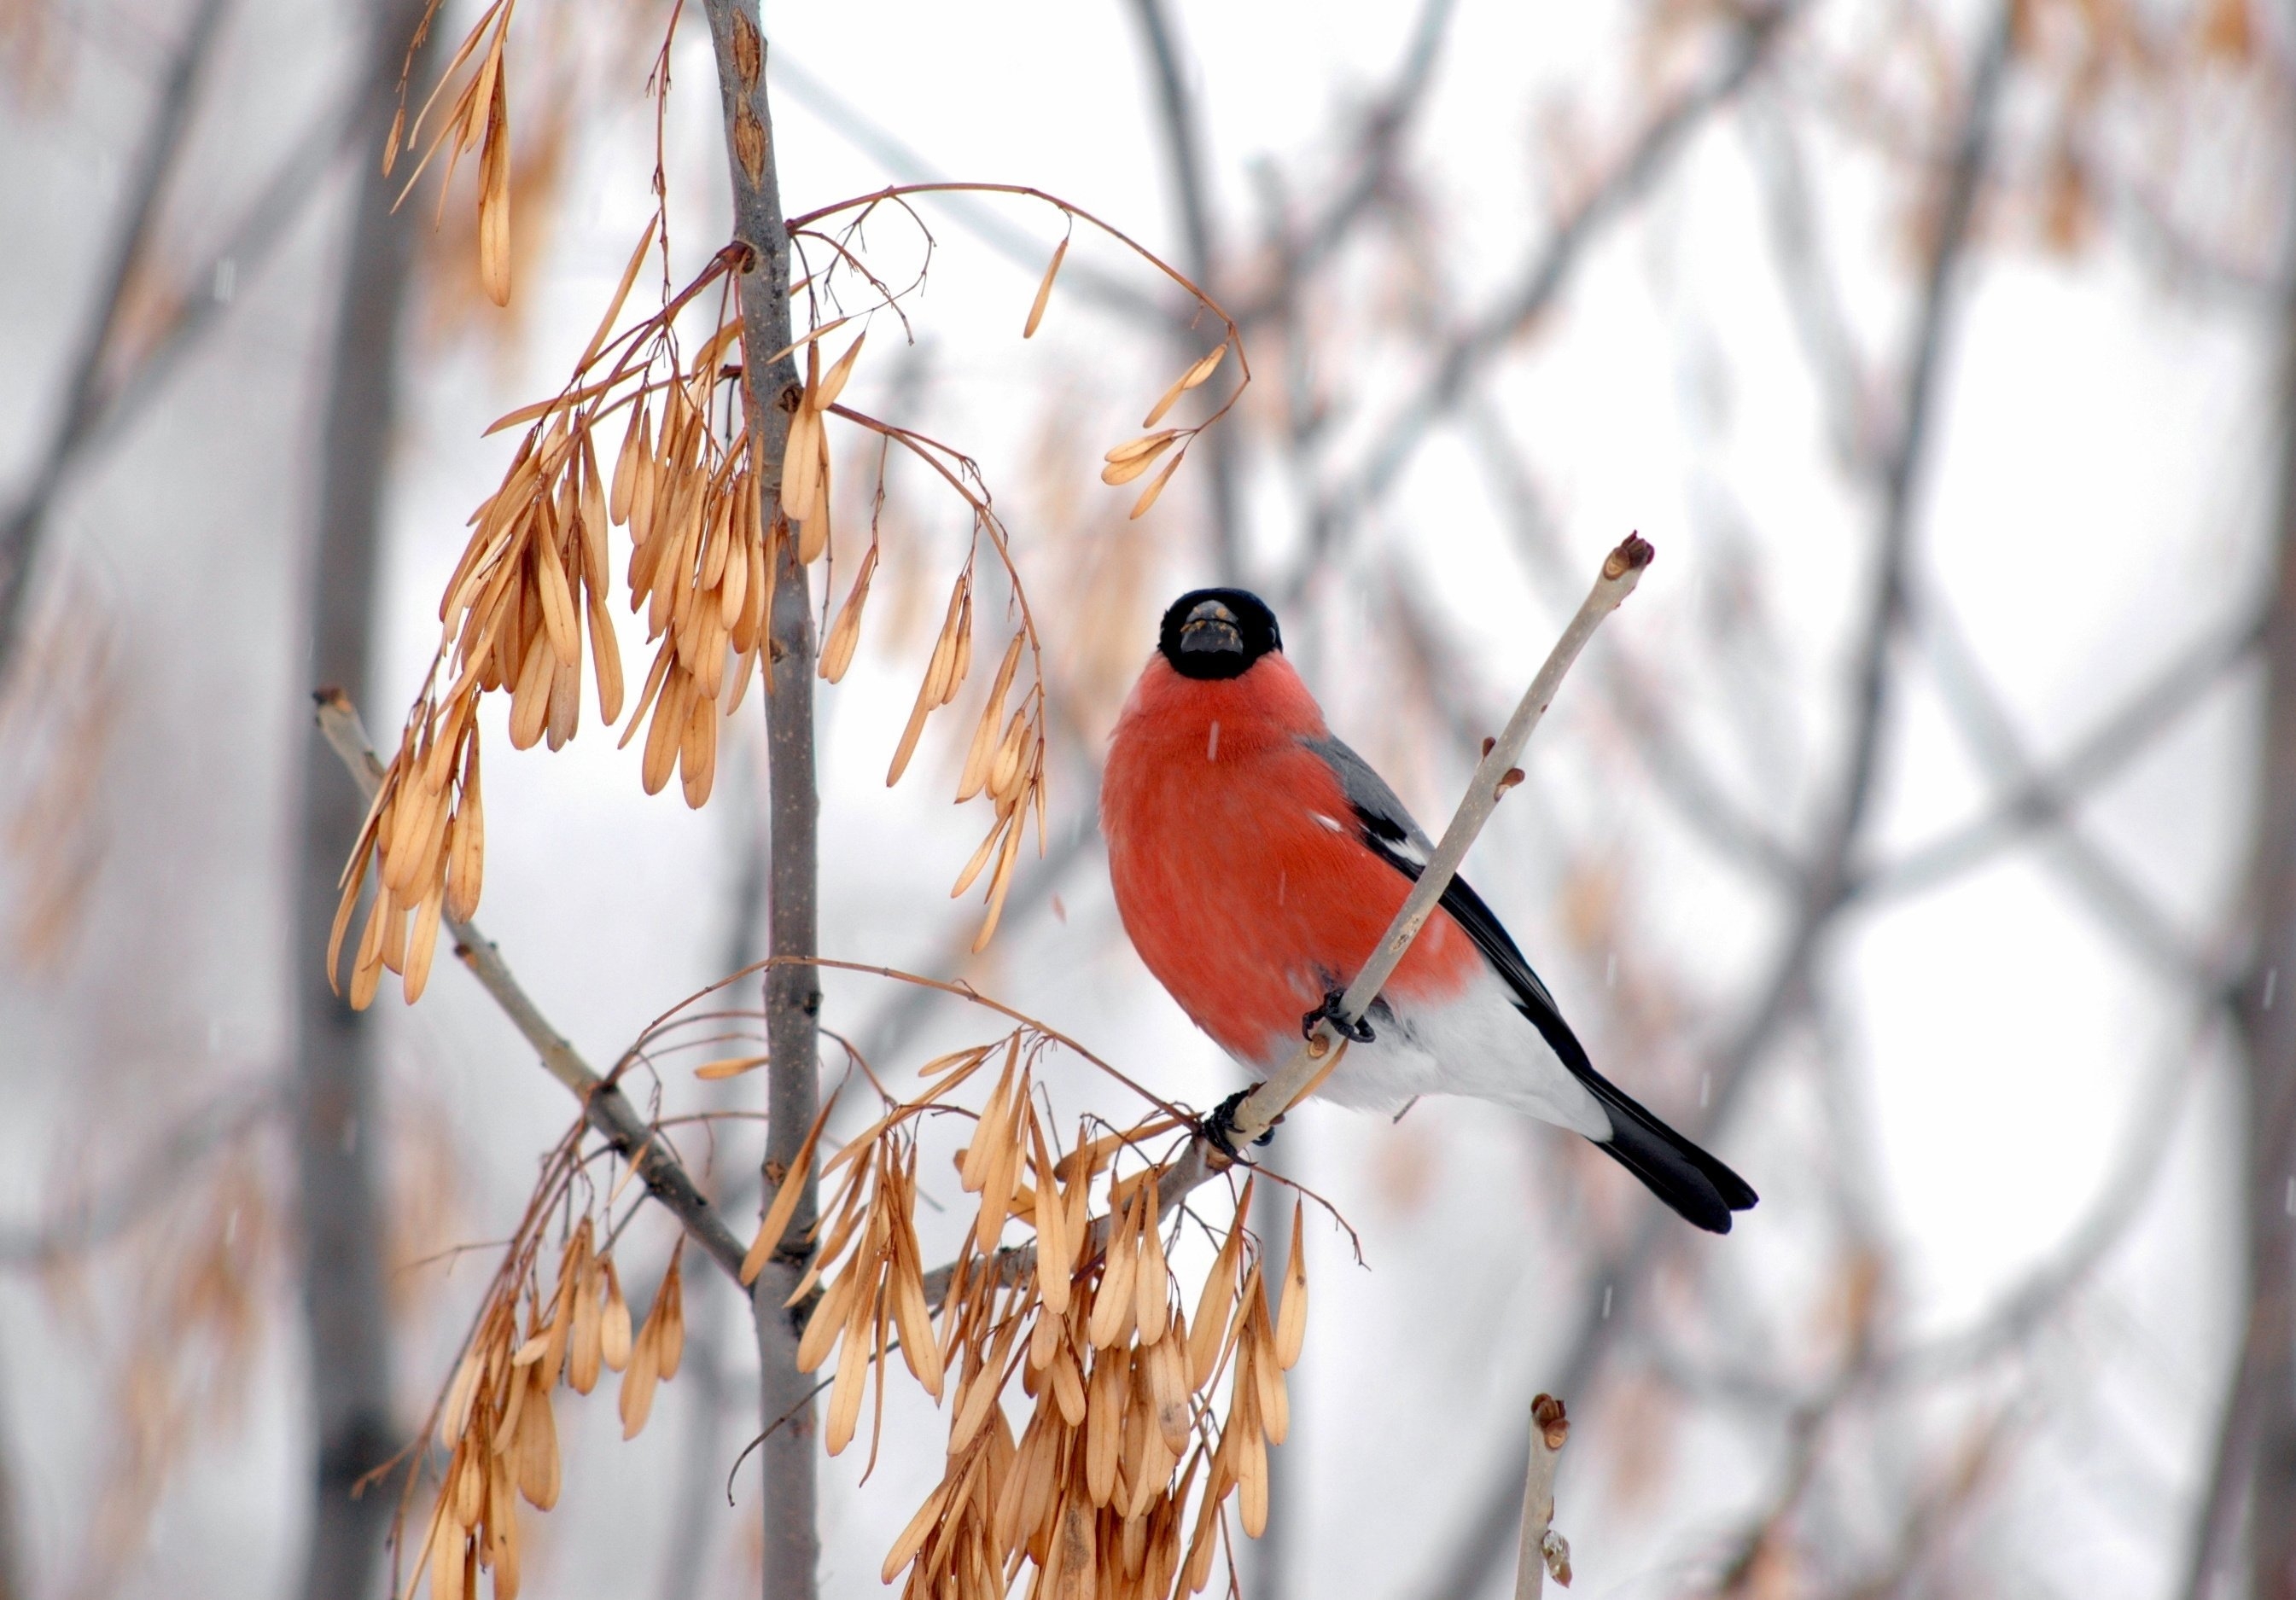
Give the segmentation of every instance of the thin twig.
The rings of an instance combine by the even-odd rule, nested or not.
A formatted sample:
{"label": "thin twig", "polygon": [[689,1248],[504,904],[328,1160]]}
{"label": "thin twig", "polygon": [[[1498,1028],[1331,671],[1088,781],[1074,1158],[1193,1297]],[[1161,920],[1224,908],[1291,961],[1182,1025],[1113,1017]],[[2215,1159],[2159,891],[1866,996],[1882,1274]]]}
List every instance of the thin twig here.
{"label": "thin twig", "polygon": [[[673,1213],[699,1246],[738,1285],[745,1245],[733,1234],[676,1155],[652,1131],[619,1087],[607,1083],[546,1019],[510,971],[496,945],[469,922],[445,918],[456,941],[456,954],[537,1053],[545,1068],[581,1102],[587,1123],[635,1165],[649,1192]],[[338,691],[322,691],[317,698],[317,723],[370,803],[379,788],[384,769],[372,748],[355,707]]]}
{"label": "thin twig", "polygon": [[1514,1600],[1538,1600],[1548,1575],[1567,1588],[1571,1577],[1568,1545],[1554,1529],[1554,1482],[1560,1451],[1568,1439],[1569,1423],[1562,1402],[1543,1392],[1533,1400],[1528,1439],[1529,1462],[1524,1481]]}

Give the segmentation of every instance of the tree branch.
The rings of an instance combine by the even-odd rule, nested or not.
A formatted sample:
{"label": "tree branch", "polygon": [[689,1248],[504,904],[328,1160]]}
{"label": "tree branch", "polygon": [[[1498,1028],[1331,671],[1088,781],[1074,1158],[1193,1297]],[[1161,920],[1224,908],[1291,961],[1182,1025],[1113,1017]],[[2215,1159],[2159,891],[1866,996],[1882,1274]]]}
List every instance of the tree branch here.
{"label": "tree branch", "polygon": [[1235,313],[1239,325],[1248,331],[1267,317],[1291,314],[1300,280],[1323,265],[1368,214],[1391,175],[1401,136],[1423,103],[1457,0],[1424,0],[1392,85],[1365,113],[1353,177],[1328,202],[1296,239],[1283,241],[1280,276],[1260,294],[1240,304]]}
{"label": "tree branch", "polygon": [[122,1182],[98,1196],[82,1200],[41,1223],[0,1228],[0,1267],[45,1268],[110,1242],[173,1197],[183,1182],[212,1154],[263,1123],[280,1110],[281,1091],[275,1083],[251,1092],[229,1095],[172,1126],[153,1149],[137,1155]]}
{"label": "tree branch", "polygon": [[764,693],[767,747],[771,963],[763,981],[769,1065],[762,1204],[771,1206],[785,1180],[801,1189],[783,1244],[750,1285],[760,1364],[760,1409],[765,1419],[789,1418],[760,1448],[764,1495],[763,1592],[768,1600],[813,1600],[820,1554],[816,1512],[816,1424],[809,1382],[798,1367],[799,1322],[786,1305],[808,1262],[816,1210],[815,1167],[790,1176],[800,1147],[815,1118],[818,1092],[816,1020],[821,1000],[818,972],[805,962],[817,953],[817,796],[813,691],[816,657],[808,572],[777,513],[790,418],[801,394],[791,346],[791,242],[780,197],[758,0],[704,0],[717,69],[732,192],[734,240],[748,249],[741,278],[745,415],[753,478],[767,512],[768,569],[774,571]]}
{"label": "tree branch", "polygon": [[1567,1439],[1569,1424],[1563,1403],[1543,1392],[1532,1403],[1528,1443],[1528,1465],[1524,1481],[1514,1600],[1540,1600],[1546,1578],[1551,1574],[1566,1588],[1571,1577],[1568,1546],[1554,1529],[1554,1481],[1560,1451]]}
{"label": "tree branch", "polygon": [[[1554,301],[1579,258],[1605,225],[1648,191],[1712,112],[1731,101],[1762,65],[1795,9],[1790,3],[1747,12],[1734,34],[1728,61],[1710,80],[1684,94],[1646,125],[1621,161],[1575,206],[1528,262],[1513,288],[1441,344],[1431,371],[1359,457],[1365,465],[1317,502],[1310,515],[1308,538],[1314,551],[1327,552],[1346,527],[1383,500],[1439,418],[1452,411],[1489,364]],[[1288,600],[1320,562],[1302,562]]]}
{"label": "tree branch", "polygon": [[[1180,70],[1179,49],[1163,0],[1131,0],[1131,7],[1143,33],[1154,82],[1158,120],[1186,245],[1186,273],[1201,292],[1215,303],[1220,299],[1212,217],[1203,160],[1201,114]],[[1205,487],[1211,518],[1216,573],[1222,584],[1241,582],[1242,556],[1235,484],[1235,455],[1232,429],[1213,429],[1203,441],[1209,453]],[[1187,315],[1171,320],[1179,361],[1191,364],[1202,355],[1200,338],[1192,330],[1198,308],[1191,306]]]}
{"label": "tree branch", "polygon": [[[1929,417],[1945,336],[1957,302],[1954,290],[1989,153],[1996,113],[2008,59],[2013,4],[2002,4],[1990,21],[1971,83],[1913,335],[1898,436],[1885,477],[1876,557],[1856,675],[1849,749],[1820,846],[1802,875],[1804,886],[1789,935],[1745,1022],[1710,1069],[1710,1095],[1683,1131],[1707,1143],[1734,1107],[1755,1064],[1800,1005],[1816,959],[1854,884],[1849,867],[1871,805],[1890,698],[1892,647],[1900,625],[1915,521],[1915,494],[1926,456]],[[1598,1268],[1552,1387],[1564,1393],[1583,1392],[1607,1351],[1603,1329],[1628,1310],[1659,1250],[1660,1217],[1647,1211],[1627,1249]],[[1443,1598],[1476,1592],[1508,1551],[1522,1461],[1519,1457],[1493,1480],[1464,1536],[1448,1545],[1456,1554],[1424,1593]]]}
{"label": "tree branch", "polygon": [[2084,794],[2108,781],[2196,706],[2206,690],[2254,654],[2264,636],[2265,613],[2261,608],[2231,624],[2214,629],[2171,659],[2162,670],[2046,766],[2028,763],[2024,776],[2002,788],[1988,810],[1890,861],[1863,870],[1851,886],[1852,897],[1872,903],[1924,892],[1986,861],[2063,815]]}
{"label": "tree branch", "polygon": [[94,303],[70,370],[65,402],[29,485],[0,525],[0,673],[5,673],[21,634],[32,569],[47,506],[60,480],[99,412],[104,365],[128,304],[138,270],[144,265],[167,184],[187,143],[183,135],[193,105],[197,82],[219,33],[226,0],[199,0],[170,64],[127,184],[126,202],[103,275],[103,291]]}
{"label": "tree branch", "polygon": [[[668,1146],[644,1120],[618,1086],[593,1070],[569,1041],[548,1022],[512,975],[496,946],[472,923],[444,918],[456,941],[456,954],[539,1057],[544,1068],[581,1102],[586,1122],[633,1165],[650,1194],[673,1213],[697,1245],[738,1285],[746,1245],[732,1233]],[[384,769],[371,747],[356,709],[340,691],[322,690],[316,697],[318,725],[370,803],[379,788]]]}

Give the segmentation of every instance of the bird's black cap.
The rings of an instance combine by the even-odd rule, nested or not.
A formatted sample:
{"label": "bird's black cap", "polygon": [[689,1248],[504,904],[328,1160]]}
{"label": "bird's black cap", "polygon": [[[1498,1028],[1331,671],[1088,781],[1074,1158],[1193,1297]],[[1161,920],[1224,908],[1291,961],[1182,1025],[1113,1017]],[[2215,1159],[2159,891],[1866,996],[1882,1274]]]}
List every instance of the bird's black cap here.
{"label": "bird's black cap", "polygon": [[1259,597],[1242,589],[1220,588],[1193,591],[1178,598],[1165,612],[1160,629],[1159,652],[1183,676],[1201,680],[1224,680],[1240,676],[1266,654],[1282,651],[1280,631],[1275,615]]}

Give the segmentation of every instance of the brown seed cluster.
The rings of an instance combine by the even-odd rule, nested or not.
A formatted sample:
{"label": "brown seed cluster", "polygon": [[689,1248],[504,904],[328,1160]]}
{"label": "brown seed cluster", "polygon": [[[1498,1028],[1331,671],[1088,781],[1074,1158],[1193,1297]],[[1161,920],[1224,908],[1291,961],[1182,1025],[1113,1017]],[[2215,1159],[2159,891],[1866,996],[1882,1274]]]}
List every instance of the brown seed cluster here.
{"label": "brown seed cluster", "polygon": [[645,1319],[636,1334],[611,1254],[596,1249],[592,1220],[581,1216],[562,1250],[552,1293],[542,1294],[538,1269],[544,1219],[554,1213],[562,1186],[537,1196],[480,1313],[472,1341],[437,1410],[437,1438],[450,1455],[409,1585],[428,1577],[431,1600],[459,1600],[478,1595],[480,1572],[491,1572],[495,1600],[513,1600],[520,1588],[518,1499],[547,1512],[559,1498],[561,1468],[553,1395],[561,1384],[581,1395],[593,1392],[605,1370],[620,1374],[619,1407],[626,1438],[635,1436],[647,1421],[657,1384],[676,1373],[685,1343],[679,1244]]}
{"label": "brown seed cluster", "polygon": [[[1259,1535],[1267,1518],[1267,1449],[1289,1430],[1284,1372],[1299,1357],[1308,1301],[1297,1210],[1291,1267],[1274,1311],[1246,1229],[1249,1183],[1190,1317],[1168,1256],[1156,1164],[1117,1175],[1114,1163],[1172,1122],[1078,1141],[1065,1155],[1038,1113],[1031,1067],[1046,1040],[1027,1028],[930,1064],[928,1095],[893,1106],[827,1163],[822,1176],[845,1175],[821,1222],[820,1246],[791,1305],[819,1290],[798,1352],[806,1371],[837,1357],[824,1433],[832,1454],[854,1439],[869,1374],[876,1374],[879,1418],[893,1351],[928,1393],[950,1399],[946,1473],[886,1556],[882,1575],[914,1600],[1001,1597],[1033,1565],[1032,1595],[1162,1600],[1204,1588],[1226,1532],[1221,1508],[1237,1495],[1246,1531]],[[917,1121],[1001,1057],[1002,1065],[957,1172],[980,1205],[950,1275],[936,1335],[914,1227]],[[750,1253],[751,1275],[779,1244],[790,1219],[777,1204]],[[1029,1409],[1017,1435],[1004,1402],[1016,1378]],[[819,1123],[795,1162],[793,1178],[812,1160]],[[1001,1243],[1014,1223],[1033,1236],[1023,1247]],[[1089,1202],[1104,1179],[1105,1211],[1095,1220]],[[1212,1400],[1226,1376],[1225,1413]]]}
{"label": "brown seed cluster", "polygon": [[[1044,694],[1036,641],[1003,530],[967,458],[839,404],[864,346],[859,336],[824,371],[821,342],[847,319],[827,322],[801,339],[807,366],[773,494],[749,446],[741,365],[740,248],[730,247],[656,313],[609,338],[660,229],[658,218],[644,231],[605,315],[561,394],[503,418],[495,428],[527,428],[502,484],[472,516],[472,532],[441,602],[442,642],[347,867],[328,961],[334,975],[370,864],[379,886],[351,960],[348,996],[357,1008],[371,1003],[385,970],[400,974],[408,1002],[423,992],[441,919],[467,920],[480,902],[484,852],[477,706],[486,691],[508,691],[512,747],[562,746],[578,728],[586,667],[603,722],[622,721],[625,747],[643,733],[641,777],[650,795],[677,775],[688,805],[704,804],[714,785],[720,721],[739,706],[753,673],[771,670],[769,622],[775,577],[785,550],[811,563],[829,548],[832,494],[827,417],[842,416],[925,458],[973,510],[974,535],[887,780],[898,781],[933,711],[954,702],[971,674],[977,560],[983,535],[1007,574],[1021,617],[980,714],[959,785],[959,802],[986,794],[996,812],[989,834],[954,891],[961,894],[994,858],[980,943],[992,934],[1013,874],[1025,816],[1034,812],[1041,846],[1045,808]],[[625,720],[625,678],[608,602],[614,592],[611,533],[627,529],[628,555],[622,569],[631,610],[642,614],[653,657]],[[833,682],[852,662],[878,560],[874,540],[824,641],[819,670]],[[714,286],[718,314],[697,348],[681,348],[676,323]],[[1031,678],[1007,716],[1024,655]]]}
{"label": "brown seed cluster", "polygon": [[[410,191],[441,149],[448,150],[447,180],[463,155],[480,150],[478,238],[481,283],[496,306],[506,305],[511,294],[510,159],[506,45],[515,0],[490,0],[467,35],[409,130],[403,97],[384,147],[383,171],[389,175],[401,149],[412,147],[439,94],[465,66],[476,63],[434,134],[406,189]],[[439,0],[433,0],[421,24],[425,32],[436,19]],[[439,206],[443,208],[447,184],[441,181]]]}

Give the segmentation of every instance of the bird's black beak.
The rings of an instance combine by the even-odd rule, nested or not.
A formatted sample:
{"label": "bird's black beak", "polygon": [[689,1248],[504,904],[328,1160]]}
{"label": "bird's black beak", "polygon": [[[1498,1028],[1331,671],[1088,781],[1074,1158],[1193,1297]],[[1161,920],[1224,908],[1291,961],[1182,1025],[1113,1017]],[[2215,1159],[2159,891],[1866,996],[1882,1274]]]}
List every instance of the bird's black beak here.
{"label": "bird's black beak", "polygon": [[1218,600],[1206,600],[1191,609],[1180,631],[1178,649],[1185,655],[1241,654],[1244,647],[1235,612]]}

